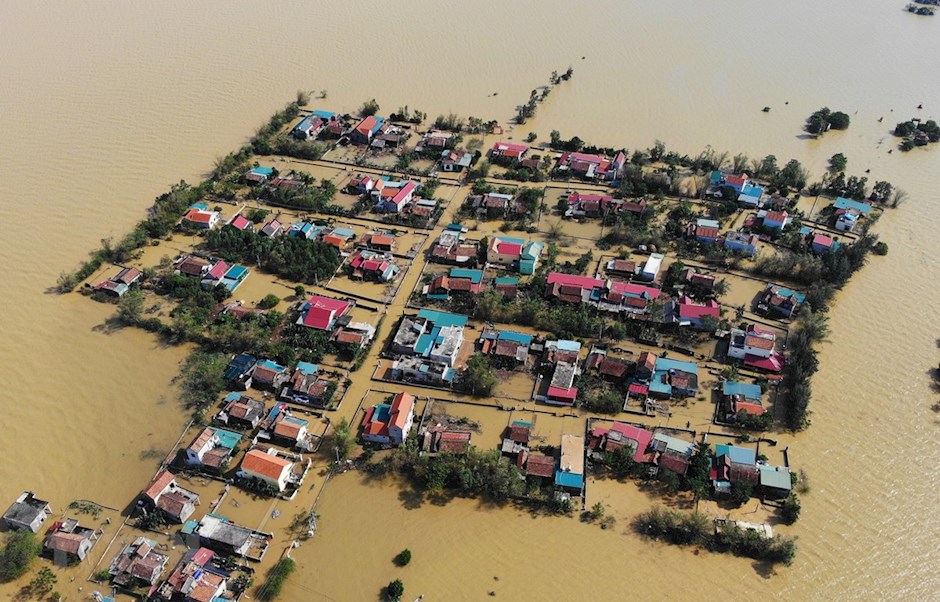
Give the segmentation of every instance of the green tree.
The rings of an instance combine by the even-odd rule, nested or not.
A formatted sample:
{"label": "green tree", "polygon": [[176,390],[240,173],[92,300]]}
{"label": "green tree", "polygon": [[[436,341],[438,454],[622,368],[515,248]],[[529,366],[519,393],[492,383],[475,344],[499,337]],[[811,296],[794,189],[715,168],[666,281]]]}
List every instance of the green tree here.
{"label": "green tree", "polygon": [[387,599],[393,602],[400,600],[405,591],[403,583],[400,579],[395,579],[388,584],[386,588],[386,595]]}
{"label": "green tree", "polygon": [[353,443],[353,433],[349,421],[344,417],[334,426],[333,441],[334,451],[338,460],[345,460],[351,450]]}
{"label": "green tree", "polygon": [[38,556],[42,549],[42,544],[34,533],[22,530],[13,532],[8,536],[4,546],[0,550],[0,582],[8,582],[20,577],[28,571],[34,559]]}
{"label": "green tree", "polygon": [[33,578],[28,585],[28,589],[34,594],[42,596],[50,592],[52,588],[57,581],[57,577],[53,571],[47,567],[42,567]]}
{"label": "green tree", "polygon": [[843,153],[837,153],[832,156],[829,160],[829,166],[828,168],[829,172],[833,174],[837,173],[844,172],[847,166],[847,159]]}
{"label": "green tree", "polygon": [[840,111],[835,111],[830,114],[828,118],[828,122],[832,129],[839,130],[844,130],[848,128],[850,124],[850,118],[848,114]]}
{"label": "green tree", "polygon": [[475,396],[485,397],[490,395],[499,381],[485,356],[475,353],[467,363],[467,368],[461,376],[460,381],[461,388],[466,391]]}
{"label": "green tree", "polygon": [[258,303],[258,307],[262,309],[270,309],[276,306],[280,303],[280,298],[272,293],[273,294],[268,294]]}
{"label": "green tree", "polygon": [[144,295],[138,288],[131,288],[119,300],[118,305],[119,309],[118,316],[123,323],[132,325],[138,323],[143,315],[144,303]]}
{"label": "green tree", "polygon": [[412,554],[410,550],[406,548],[402,550],[399,554],[397,554],[394,561],[397,566],[403,567],[409,564],[411,560]]}
{"label": "green tree", "polygon": [[798,520],[801,510],[801,505],[798,497],[795,493],[791,493],[789,497],[784,500],[780,507],[780,513],[782,521],[786,524],[793,524]]}
{"label": "green tree", "polygon": [[380,107],[376,100],[374,98],[364,102],[359,111],[362,117],[367,117],[375,115],[379,111]]}

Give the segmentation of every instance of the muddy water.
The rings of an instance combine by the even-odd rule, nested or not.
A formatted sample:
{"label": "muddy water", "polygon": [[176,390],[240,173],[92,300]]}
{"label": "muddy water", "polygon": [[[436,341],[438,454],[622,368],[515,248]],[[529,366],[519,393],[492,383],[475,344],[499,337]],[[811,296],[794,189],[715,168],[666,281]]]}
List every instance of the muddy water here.
{"label": "muddy water", "polygon": [[[728,0],[676,8],[663,3],[599,2],[585,10],[554,0],[510,4],[488,1],[451,10],[423,0],[374,20],[389,34],[355,35],[354,21],[375,8],[366,2],[321,2],[326,19],[312,19],[306,3],[242,5],[162,3],[141,11],[123,2],[82,5],[40,2],[8,7],[0,35],[0,133],[4,176],[0,181],[3,361],[6,367],[4,436],[0,440],[0,500],[29,487],[49,497],[57,509],[82,496],[121,508],[149,478],[159,452],[172,446],[184,419],[170,381],[185,350],[160,348],[148,335],[106,328],[110,309],[76,296],[45,295],[44,290],[102,237],[118,236],[140,217],[151,198],[182,177],[194,180],[297,89],[328,89],[328,106],[348,110],[374,95],[386,112],[405,104],[436,114],[450,111],[504,120],[553,69],[575,68],[575,78],[555,90],[530,123],[507,134],[521,139],[531,128],[544,140],[552,129],[600,143],[647,146],[657,139],[690,154],[705,146],[799,159],[819,173],[832,153],[845,152],[852,172],[891,180],[912,194],[902,211],[887,213],[878,226],[892,253],[871,263],[839,297],[815,390],[813,428],[793,445],[794,461],[808,469],[812,484],[799,526],[801,554],[795,566],[768,580],[744,561],[649,545],[624,532],[626,516],[649,503],[640,491],[600,488],[623,514],[614,533],[560,518],[537,521],[515,510],[493,510],[462,499],[418,509],[393,486],[364,486],[349,474],[328,485],[320,510],[324,517],[319,538],[296,552],[303,571],[292,579],[287,599],[371,599],[394,574],[389,558],[407,544],[416,560],[401,573],[410,594],[425,593],[429,599],[482,599],[490,589],[509,599],[580,598],[617,589],[660,600],[681,573],[679,598],[758,595],[796,599],[931,598],[940,588],[936,572],[940,515],[934,503],[937,425],[926,370],[936,364],[940,306],[933,302],[938,276],[934,174],[940,166],[939,150],[890,155],[889,125],[919,113],[939,117],[940,79],[931,60],[940,45],[935,22],[905,14],[900,3],[799,1],[769,5]],[[801,119],[824,103],[852,114],[851,129],[814,141],[800,139]]]}

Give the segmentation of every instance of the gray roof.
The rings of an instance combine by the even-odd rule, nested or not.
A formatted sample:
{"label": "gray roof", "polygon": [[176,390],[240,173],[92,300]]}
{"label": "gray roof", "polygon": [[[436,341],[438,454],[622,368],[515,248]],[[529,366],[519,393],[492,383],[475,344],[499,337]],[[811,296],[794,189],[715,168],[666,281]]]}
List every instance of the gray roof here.
{"label": "gray roof", "polygon": [[206,515],[200,522],[197,532],[199,536],[205,539],[221,543],[234,548],[239,549],[247,543],[251,536],[251,530],[245,527],[229,522],[225,522],[214,516],[210,515]]}
{"label": "gray roof", "polygon": [[23,525],[30,525],[37,517],[47,515],[51,513],[51,508],[47,502],[37,498],[30,492],[24,492],[10,507],[3,516],[4,520],[11,523],[17,523]]}
{"label": "gray roof", "polygon": [[789,491],[792,486],[789,469],[786,467],[760,466],[760,486]]}

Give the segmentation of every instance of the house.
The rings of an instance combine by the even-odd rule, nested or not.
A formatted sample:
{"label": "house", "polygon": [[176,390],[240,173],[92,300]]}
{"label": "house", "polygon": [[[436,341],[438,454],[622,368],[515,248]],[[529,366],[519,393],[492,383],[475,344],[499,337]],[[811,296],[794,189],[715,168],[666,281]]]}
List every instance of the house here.
{"label": "house", "polygon": [[215,554],[210,550],[205,548],[200,548],[187,551],[176,566],[168,579],[158,590],[159,599],[166,600],[181,600],[185,602],[215,602],[222,599],[223,594],[227,593],[227,580],[228,574],[214,567],[210,562],[215,558]]}
{"label": "house", "polygon": [[657,277],[665,258],[663,254],[657,253],[651,253],[649,257],[644,265],[640,274],[640,279],[650,282],[654,281]]}
{"label": "house", "polygon": [[784,499],[790,495],[792,488],[792,483],[791,474],[788,467],[761,465],[759,468],[759,490],[761,495],[766,498],[773,499]]}
{"label": "house", "polygon": [[835,228],[840,231],[845,232],[849,232],[853,231],[858,223],[861,213],[855,209],[848,209],[843,211],[839,212],[835,222]]}
{"label": "house", "polygon": [[499,236],[493,236],[490,241],[487,251],[487,262],[502,265],[518,265],[526,241],[522,239]]}
{"label": "house", "polygon": [[789,214],[785,211],[768,211],[763,216],[763,227],[770,230],[782,231],[790,221]]}
{"label": "house", "polygon": [[355,174],[347,186],[348,191],[354,194],[369,194],[375,187],[377,181],[382,181],[367,174]]}
{"label": "house", "polygon": [[200,229],[212,229],[219,225],[221,221],[221,214],[216,211],[211,211],[195,208],[190,208],[182,219],[181,225],[185,227]]}
{"label": "house", "polygon": [[823,234],[816,234],[812,236],[810,244],[810,251],[815,254],[820,255],[825,254],[833,250],[837,244],[832,238]]}
{"label": "house", "polygon": [[635,369],[635,379],[640,382],[649,382],[654,376],[656,368],[656,363],[659,358],[656,354],[647,351],[643,351],[639,356]]}
{"label": "house", "polygon": [[253,222],[243,215],[238,214],[229,221],[229,225],[238,230],[243,231],[247,230],[254,231],[254,226]]}
{"label": "house", "polygon": [[742,188],[737,199],[738,202],[748,207],[757,208],[760,204],[765,191],[762,187],[756,185],[751,182],[746,182]]}
{"label": "house", "polygon": [[427,429],[425,435],[425,444],[424,449],[431,453],[440,453],[463,454],[469,450],[472,432]]}
{"label": "house", "polygon": [[270,534],[252,530],[232,522],[225,517],[214,513],[208,513],[196,524],[187,523],[183,530],[184,535],[189,533],[198,536],[200,545],[204,546],[224,556],[235,556],[257,561],[261,561],[270,544],[272,538]]}
{"label": "house", "polygon": [[558,340],[545,343],[545,361],[550,364],[554,364],[554,370],[546,394],[542,400],[546,403],[553,405],[573,406],[577,398],[578,388],[574,386],[575,377],[579,374],[578,361],[581,345],[578,341]]}
{"label": "house", "polygon": [[229,383],[237,384],[247,389],[246,383],[250,377],[250,373],[258,359],[248,354],[237,354],[230,361],[223,373],[223,379]]}
{"label": "house", "polygon": [[655,433],[651,442],[652,463],[659,468],[669,470],[681,476],[687,472],[694,450],[694,445],[690,442],[661,433]]}
{"label": "house", "polygon": [[559,465],[555,473],[555,485],[564,489],[576,491],[579,495],[584,486],[585,441],[583,436],[563,434],[561,438],[561,449]]}
{"label": "house", "polygon": [[775,348],[776,335],[773,331],[762,328],[756,325],[750,325],[743,329],[732,329],[730,333],[728,357],[741,360],[746,366],[763,371],[779,373],[783,370],[785,359]]}
{"label": "house", "polygon": [[353,355],[372,341],[376,333],[376,329],[373,325],[363,322],[353,322],[348,315],[338,320],[330,338],[341,350],[349,355]]}
{"label": "house", "polygon": [[281,410],[276,417],[270,430],[272,438],[279,442],[283,442],[293,448],[307,452],[312,451],[314,447],[315,439],[309,432],[309,421],[293,416],[285,410]]}
{"label": "house", "polygon": [[214,418],[225,425],[247,430],[255,429],[264,417],[266,404],[237,392],[232,392],[225,397],[223,409],[218,412]]}
{"label": "house", "polygon": [[454,144],[454,134],[450,132],[441,130],[432,130],[427,131],[415,148],[415,152],[426,152],[429,154],[433,154],[443,150],[453,148]]}
{"label": "house", "polygon": [[288,368],[270,360],[260,359],[255,365],[246,382],[246,387],[250,387],[261,390],[269,390],[278,391],[288,378]]}
{"label": "house", "polygon": [[293,137],[301,141],[314,139],[326,128],[326,121],[316,114],[311,114],[306,116],[292,128],[291,133]]}
{"label": "house", "polygon": [[442,171],[449,172],[460,172],[470,167],[474,158],[474,154],[467,151],[447,150],[443,150],[440,159],[440,163]]}
{"label": "house", "polygon": [[169,557],[156,551],[157,543],[144,537],[137,537],[134,541],[124,547],[121,553],[114,558],[108,570],[114,584],[127,589],[133,589],[140,586],[154,586],[169,562]]}
{"label": "house", "polygon": [[691,288],[699,292],[704,292],[709,293],[714,290],[716,280],[715,276],[698,272],[694,267],[687,267],[682,270],[679,275],[679,281],[685,283]]}
{"label": "house", "polygon": [[503,218],[508,215],[510,206],[514,197],[512,194],[489,192],[481,196],[474,198],[473,203],[476,208],[479,217],[485,217],[489,219]]}
{"label": "house", "polygon": [[506,166],[511,166],[522,160],[529,151],[529,147],[523,144],[512,143],[501,141],[495,143],[489,152],[490,157],[493,162]]}
{"label": "house", "polygon": [[578,192],[574,192],[567,197],[568,207],[565,212],[564,217],[573,218],[585,217],[594,218],[604,215],[611,206],[614,200],[612,196],[608,195],[594,194],[586,194]]}
{"label": "house", "polygon": [[277,450],[270,448],[266,449],[255,448],[248,451],[242,460],[238,475],[243,478],[254,479],[264,482],[273,487],[279,492],[283,492],[286,488],[295,464],[294,462],[278,455]]}
{"label": "house", "polygon": [[546,297],[558,299],[565,302],[580,303],[589,301],[593,290],[605,286],[605,281],[598,278],[579,275],[565,274],[558,272],[552,272],[547,276]]}
{"label": "house", "polygon": [[737,174],[730,174],[726,175],[715,169],[710,175],[710,182],[713,187],[718,188],[731,187],[738,193],[742,193],[746,185],[748,185],[749,177],[747,173]]}
{"label": "house", "polygon": [[131,285],[137,282],[142,278],[143,274],[139,269],[132,267],[125,267],[119,271],[116,275],[109,279],[98,283],[93,289],[97,292],[101,292],[119,297],[126,293]]}
{"label": "house", "polygon": [[325,226],[318,226],[309,222],[302,221],[293,223],[287,231],[287,235],[290,236],[304,238],[308,240],[316,240],[325,229]]}
{"label": "house", "polygon": [[507,364],[514,367],[519,363],[525,363],[528,357],[529,349],[534,337],[532,335],[510,331],[496,330],[487,326],[481,336],[481,353],[502,360]]}
{"label": "house", "polygon": [[99,535],[95,529],[80,526],[78,519],[68,519],[63,522],[54,524],[44,541],[43,546],[44,552],[50,555],[57,562],[67,563],[75,559],[83,561],[98,539]]}
{"label": "house", "polygon": [[313,295],[304,305],[300,316],[297,321],[298,324],[319,330],[329,331],[333,329],[337,319],[347,314],[354,305],[353,301],[341,300],[317,295]]}
{"label": "house", "polygon": [[199,501],[199,496],[195,493],[179,486],[173,474],[166,470],[160,470],[141,494],[141,508],[147,512],[160,511],[170,521],[177,524],[183,524],[195,511],[195,507]]}
{"label": "house", "polygon": [[393,251],[395,243],[395,235],[382,232],[372,232],[365,235],[361,242],[361,246],[374,251],[389,253]]}
{"label": "house", "polygon": [[405,392],[400,392],[388,403],[379,404],[370,408],[362,422],[362,440],[382,444],[401,445],[407,437],[413,425],[415,406],[415,397]]}
{"label": "house", "polygon": [[792,317],[800,306],[805,300],[805,295],[787,288],[768,283],[767,287],[758,298],[757,309],[765,314],[776,315],[784,318],[788,318]]}
{"label": "house", "polygon": [[631,449],[634,462],[641,463],[648,461],[648,450],[653,437],[653,432],[637,426],[614,422],[609,428],[595,427],[591,433],[591,441],[590,446],[593,451],[592,456],[603,461],[604,454],[613,452],[619,449],[626,448]]}
{"label": "house", "polygon": [[698,383],[698,367],[696,363],[677,360],[671,358],[657,357],[655,361],[655,370],[649,381],[649,391],[650,395],[668,398],[673,397],[680,398],[693,396],[697,393]]}
{"label": "house", "polygon": [[563,172],[568,172],[585,179],[594,179],[606,181],[611,181],[619,179],[626,160],[625,154],[621,151],[612,159],[602,155],[577,152],[565,152],[559,157],[556,169]]}
{"label": "house", "polygon": [[262,184],[268,181],[275,173],[272,167],[256,166],[246,171],[244,178],[249,185],[258,184]]}
{"label": "house", "polygon": [[326,405],[330,400],[327,395],[331,388],[332,382],[319,377],[319,365],[301,361],[297,365],[290,379],[283,388],[279,397],[284,400],[305,405]]}
{"label": "house", "polygon": [[745,413],[752,416],[760,416],[766,413],[761,401],[762,391],[759,385],[730,381],[724,381],[722,385],[721,393],[722,393],[721,409],[729,422],[739,418]]}
{"label": "house", "polygon": [[756,234],[748,234],[740,232],[729,231],[724,234],[723,245],[728,250],[741,252],[752,257],[757,254],[759,238]]}
{"label": "house", "polygon": [[556,461],[553,457],[537,453],[528,454],[525,466],[527,476],[531,476],[540,477],[546,479],[551,479],[554,477]]}
{"label": "house", "polygon": [[540,256],[544,248],[544,244],[540,242],[532,241],[526,244],[522,250],[519,260],[519,272],[524,275],[530,275],[534,274],[537,268]]}
{"label": "house", "polygon": [[451,386],[456,376],[456,370],[445,363],[426,360],[421,357],[405,356],[393,361],[389,375],[390,379],[397,381],[418,383],[436,386]]}
{"label": "house", "polygon": [[833,206],[837,213],[852,210],[857,211],[860,215],[865,216],[872,211],[873,207],[871,204],[863,202],[856,201],[842,197],[838,197],[834,203]]}
{"label": "house", "polygon": [[404,316],[390,346],[392,352],[403,355],[424,357],[431,361],[445,364],[449,367],[453,367],[463,341],[463,332],[468,319],[466,316],[424,309],[415,316]]}
{"label": "house", "polygon": [[609,260],[605,266],[605,273],[608,278],[614,277],[621,278],[630,279],[636,276],[637,268],[636,262],[629,260],[620,258]]}
{"label": "house", "polygon": [[356,144],[368,145],[376,135],[383,131],[386,127],[385,121],[383,117],[373,116],[369,116],[364,118],[348,132],[349,140]]}
{"label": "house", "polygon": [[204,467],[223,473],[228,461],[231,457],[235,448],[242,439],[242,435],[234,432],[212,427],[205,427],[185,450],[185,464],[191,467]]}
{"label": "house", "polygon": [[496,291],[500,293],[507,298],[515,298],[518,293],[519,279],[515,277],[498,277],[493,279],[493,284]]}
{"label": "house", "polygon": [[396,182],[386,181],[384,186],[377,196],[374,189],[372,194],[378,197],[376,208],[381,211],[389,213],[400,213],[404,208],[408,204],[413,200],[417,187],[416,183],[412,181],[402,182]]}
{"label": "house", "polygon": [[279,189],[288,190],[294,190],[302,188],[306,185],[306,181],[303,175],[292,171],[284,175],[278,175],[271,180],[271,186]]}
{"label": "house", "polygon": [[391,254],[384,254],[366,249],[360,249],[349,259],[349,268],[352,276],[364,280],[386,283],[392,281],[400,270],[394,263]]}
{"label": "house", "polygon": [[672,317],[672,321],[676,323],[680,326],[691,326],[698,330],[705,330],[711,327],[708,323],[709,318],[717,323],[720,318],[720,306],[713,298],[703,302],[696,301],[685,295],[681,295],[678,302],[670,301],[670,312]]}
{"label": "house", "polygon": [[2,521],[6,528],[12,531],[21,530],[27,530],[38,533],[47,518],[53,513],[49,503],[34,496],[32,492],[24,491],[7,510],[2,517]]}
{"label": "house", "polygon": [[726,494],[731,492],[732,485],[736,483],[751,485],[756,484],[759,478],[756,454],[753,449],[731,445],[719,444],[716,449],[709,475],[716,494]]}
{"label": "house", "polygon": [[472,294],[477,294],[481,292],[482,288],[483,270],[452,268],[448,274],[443,274],[436,277],[427,285],[423,287],[422,292],[430,299],[447,300],[450,296],[450,292],[460,292]]}
{"label": "house", "polygon": [[276,219],[272,219],[266,224],[262,228],[259,232],[259,235],[267,237],[272,237],[276,236],[281,233],[283,229],[283,225]]}
{"label": "house", "polygon": [[623,281],[607,280],[602,287],[592,289],[588,301],[601,310],[616,313],[622,313],[641,314],[646,312],[650,302],[658,299],[661,293],[660,289],[648,286]]}
{"label": "house", "polygon": [[331,231],[323,234],[322,241],[327,244],[334,246],[342,252],[349,245],[349,241],[355,237],[355,233],[352,229],[338,227],[340,228],[335,228]]}
{"label": "house", "polygon": [[720,233],[720,222],[713,220],[700,218],[694,223],[689,225],[688,234],[696,239],[697,242],[708,245],[713,245],[717,243]]}

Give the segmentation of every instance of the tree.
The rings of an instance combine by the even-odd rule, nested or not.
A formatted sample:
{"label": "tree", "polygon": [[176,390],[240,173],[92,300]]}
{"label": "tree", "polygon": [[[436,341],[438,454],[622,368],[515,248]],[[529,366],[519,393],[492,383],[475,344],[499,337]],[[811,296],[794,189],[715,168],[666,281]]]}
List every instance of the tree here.
{"label": "tree", "polygon": [[387,599],[393,602],[397,602],[404,593],[404,587],[403,583],[400,579],[396,579],[391,581],[386,588],[386,595]]}
{"label": "tree", "polygon": [[792,524],[796,522],[799,517],[801,510],[801,505],[798,497],[795,493],[791,493],[789,497],[782,502],[780,509],[781,518],[785,524]]}
{"label": "tree", "polygon": [[731,484],[731,502],[737,506],[745,505],[750,499],[752,497],[753,489],[749,483],[736,482]]}
{"label": "tree", "polygon": [[485,397],[490,395],[499,381],[485,356],[478,354],[474,354],[470,359],[460,381],[461,388],[475,396]]}
{"label": "tree", "polygon": [[844,130],[848,128],[850,124],[850,118],[848,114],[836,110],[829,115],[828,122],[832,129],[840,130]]}
{"label": "tree", "polygon": [[144,304],[144,297],[142,292],[136,288],[130,288],[120,299],[118,303],[119,310],[118,315],[119,319],[126,324],[137,324],[140,320],[143,314]]}
{"label": "tree", "polygon": [[367,117],[375,115],[379,111],[380,107],[376,100],[374,98],[364,102],[360,109],[360,115],[363,117]]}
{"label": "tree", "polygon": [[403,567],[409,564],[411,560],[412,554],[408,548],[404,549],[396,556],[394,561],[397,566]]}
{"label": "tree", "polygon": [[837,153],[832,156],[829,160],[829,165],[828,169],[830,173],[835,174],[840,172],[844,172],[847,166],[847,159],[843,153]]}
{"label": "tree", "polygon": [[29,569],[34,559],[38,556],[42,549],[42,543],[31,531],[19,530],[9,535],[3,547],[0,551],[0,582],[9,582],[25,574]]}
{"label": "tree", "polygon": [[28,585],[28,589],[34,594],[42,596],[51,591],[52,587],[57,581],[57,577],[53,571],[47,567],[42,567],[30,582]]}
{"label": "tree", "polygon": [[345,460],[348,456],[353,444],[353,434],[348,420],[344,417],[334,426],[333,441],[334,451],[338,460]]}
{"label": "tree", "polygon": [[270,309],[278,305],[280,298],[272,293],[267,295],[258,303],[258,307],[262,309]]}

